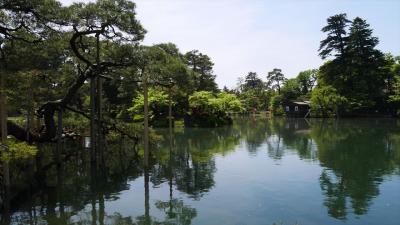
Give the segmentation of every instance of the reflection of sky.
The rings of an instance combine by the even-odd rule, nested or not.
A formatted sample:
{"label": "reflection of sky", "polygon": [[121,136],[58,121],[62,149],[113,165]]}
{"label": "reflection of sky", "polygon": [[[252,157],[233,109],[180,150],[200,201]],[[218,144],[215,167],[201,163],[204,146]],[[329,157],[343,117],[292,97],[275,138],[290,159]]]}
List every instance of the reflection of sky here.
{"label": "reflection of sky", "polygon": [[[310,225],[325,224],[342,224],[346,222],[329,217],[326,208],[323,204],[324,200],[319,181],[322,169],[317,161],[300,160],[299,156],[293,150],[282,147],[286,154],[280,160],[270,159],[267,150],[268,146],[264,143],[258,147],[256,152],[250,154],[243,143],[235,150],[226,156],[218,155],[214,157],[217,168],[214,178],[216,185],[199,200],[194,200],[174,189],[174,198],[182,199],[184,204],[196,209],[198,215],[193,219],[193,224],[263,224],[267,221],[271,224],[277,221],[282,221],[286,224],[293,224],[297,222]],[[387,176],[384,183],[379,186],[380,194],[374,200],[368,211],[365,215],[357,216],[351,213],[352,208],[348,205],[348,211],[347,222],[354,224],[372,224],[385,218],[385,224],[396,224],[399,218],[398,213],[400,206],[398,199],[400,199],[400,176]],[[144,189],[143,176],[130,183],[131,190],[121,192],[120,199],[114,202],[106,202],[106,211],[110,214],[117,212],[125,216],[135,217],[144,214]],[[157,200],[168,201],[169,197],[169,188],[168,183],[164,183],[155,189],[150,182],[150,215],[161,220],[166,217],[163,212],[157,209],[154,204]]]}
{"label": "reflection of sky", "polygon": [[[112,202],[106,202],[106,211],[110,214],[119,213],[124,216],[130,216],[134,217],[144,215],[144,204],[145,200],[144,195],[145,195],[144,184],[144,177],[140,177],[133,181],[129,182],[130,186],[130,190],[123,191],[119,197],[121,198],[116,201]],[[153,189],[154,186],[150,182],[149,186],[150,198],[150,215],[161,220],[166,216],[161,210],[156,209],[155,204],[156,201],[169,201],[169,187],[168,183],[164,183],[157,187]],[[179,193],[176,191],[174,191],[174,198],[179,197]]]}
{"label": "reflection of sky", "polygon": [[[309,203],[309,208],[313,208],[314,212],[324,216],[324,209],[320,209],[319,204],[321,204],[322,196],[314,193],[320,193],[319,180],[314,178],[319,176],[321,170],[318,166],[311,164],[306,164],[298,159],[296,155],[288,155],[278,164],[269,158],[266,149],[266,145],[262,145],[257,153],[256,157],[248,157],[248,152],[244,149],[233,154],[230,159],[217,159],[216,165],[225,169],[219,169],[214,178],[218,181],[223,180],[223,184],[217,183],[218,190],[213,189],[219,197],[225,204],[236,208],[228,218],[233,220],[242,221],[238,224],[259,224],[264,220],[272,222],[283,219],[291,224],[297,219],[302,221],[302,224],[309,224],[299,215],[306,214],[305,208],[299,206],[306,198]],[[246,214],[249,218],[241,218]],[[235,194],[239,197],[233,198]]]}

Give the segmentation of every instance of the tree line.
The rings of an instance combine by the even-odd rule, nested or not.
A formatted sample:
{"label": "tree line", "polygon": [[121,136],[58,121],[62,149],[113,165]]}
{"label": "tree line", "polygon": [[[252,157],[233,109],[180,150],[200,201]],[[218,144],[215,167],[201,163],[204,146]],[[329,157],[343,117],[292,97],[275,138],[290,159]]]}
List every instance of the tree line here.
{"label": "tree line", "polygon": [[[74,3],[69,6],[63,6],[58,0],[1,0],[0,5],[0,36],[1,94],[0,94],[2,134],[8,134],[27,142],[45,142],[54,141],[58,130],[57,117],[64,117],[64,130],[70,126],[75,127],[79,126],[85,128],[88,120],[90,120],[91,133],[98,133],[98,138],[110,131],[125,132],[117,125],[122,122],[131,122],[142,112],[136,108],[145,84],[151,88],[150,93],[156,93],[168,103],[173,103],[173,114],[177,117],[184,117],[190,109],[190,96],[198,92],[205,92],[214,95],[219,92],[213,70],[213,63],[209,56],[196,50],[182,53],[174,43],[168,43],[146,46],[140,44],[147,32],[136,18],[135,3],[128,0],[100,0],[88,3]],[[165,115],[167,109],[158,104],[153,115]]]}
{"label": "tree line", "polygon": [[[69,127],[81,127],[85,130],[88,119],[91,125],[90,133],[96,133],[100,140],[107,132],[114,131],[130,134],[120,127],[119,123],[143,121],[144,98],[150,97],[150,125],[166,125],[171,117],[184,119],[187,126],[217,126],[231,122],[227,112],[236,112],[269,110],[276,114],[285,114],[282,106],[285,102],[297,100],[310,100],[313,113],[317,116],[350,115],[368,113],[397,114],[400,102],[400,58],[382,52],[376,48],[378,41],[368,23],[359,17],[349,21],[345,13],[328,17],[326,26],[321,30],[328,35],[320,44],[319,55],[327,61],[319,68],[302,71],[295,78],[287,79],[281,69],[276,68],[267,73],[265,82],[254,71],[240,78],[236,88],[219,90],[215,81],[214,64],[209,56],[196,50],[182,53],[174,43],[167,43],[145,46],[140,43],[147,32],[136,18],[135,3],[128,0],[100,0],[89,3],[75,3],[69,6],[64,6],[56,0],[15,1],[1,0],[0,5],[0,64],[1,68],[0,117],[2,134],[10,134],[20,140],[31,142],[43,142],[54,141],[58,130],[63,132]],[[56,116],[64,119],[64,130],[60,129]],[[142,94],[149,85],[149,96]],[[23,124],[18,118],[25,117]]]}
{"label": "tree line", "polygon": [[371,115],[375,114],[396,116],[399,112],[400,86],[400,56],[395,57],[389,53],[385,54],[376,48],[379,42],[378,38],[373,36],[373,31],[365,20],[359,17],[349,20],[346,14],[338,14],[328,18],[326,26],[322,27],[322,32],[326,33],[326,38],[320,42],[319,55],[326,62],[319,68],[302,71],[294,78],[289,79],[285,77],[281,69],[274,69],[267,73],[265,82],[254,72],[250,72],[238,81],[238,86],[234,90],[223,89],[236,93],[243,102],[247,110],[270,110],[276,114],[284,114],[282,106],[285,102],[297,100],[299,101],[310,100],[313,115],[326,117],[337,115],[350,116]]}

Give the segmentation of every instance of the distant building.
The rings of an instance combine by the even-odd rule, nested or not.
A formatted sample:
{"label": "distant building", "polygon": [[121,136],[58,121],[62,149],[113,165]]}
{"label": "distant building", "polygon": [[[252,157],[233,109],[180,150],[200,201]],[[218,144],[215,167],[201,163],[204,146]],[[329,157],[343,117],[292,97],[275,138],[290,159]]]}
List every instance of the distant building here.
{"label": "distant building", "polygon": [[310,108],[310,101],[288,101],[283,104],[283,107],[287,116],[292,117],[304,117],[309,112]]}

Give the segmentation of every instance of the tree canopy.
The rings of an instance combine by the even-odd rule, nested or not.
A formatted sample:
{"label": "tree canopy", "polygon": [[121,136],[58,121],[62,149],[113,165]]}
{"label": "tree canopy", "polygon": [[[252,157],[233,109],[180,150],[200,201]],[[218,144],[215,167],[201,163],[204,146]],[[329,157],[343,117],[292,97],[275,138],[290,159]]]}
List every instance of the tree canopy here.
{"label": "tree canopy", "polygon": [[372,110],[374,111],[387,112],[390,108],[388,104],[388,93],[392,88],[395,75],[388,65],[391,63],[382,52],[375,48],[379,42],[378,38],[373,36],[373,31],[370,26],[364,19],[357,17],[352,20],[348,20],[346,14],[340,14],[327,18],[328,25],[321,30],[327,33],[327,37],[321,41],[320,52],[321,59],[325,59],[331,55],[331,59],[323,64],[318,75],[318,86],[329,85],[337,90],[337,93],[347,99],[347,109],[342,113],[366,112]]}

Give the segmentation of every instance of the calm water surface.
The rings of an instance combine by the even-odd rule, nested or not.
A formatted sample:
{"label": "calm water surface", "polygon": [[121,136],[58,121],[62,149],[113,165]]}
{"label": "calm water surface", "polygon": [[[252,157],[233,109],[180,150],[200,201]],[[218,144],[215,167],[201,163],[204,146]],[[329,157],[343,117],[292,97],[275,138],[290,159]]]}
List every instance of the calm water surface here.
{"label": "calm water surface", "polygon": [[[116,141],[108,146],[104,167],[96,170],[90,169],[81,153],[71,156],[62,167],[53,167],[40,173],[32,166],[34,172],[26,174],[14,174],[15,184],[13,188],[18,194],[13,194],[8,214],[2,213],[3,224],[116,224],[120,225],[141,224],[235,224],[302,224],[307,225],[320,224],[371,224],[400,225],[400,121],[388,119],[314,120],[238,118],[232,126],[212,129],[192,129],[175,128],[172,133],[167,129],[156,130],[158,145],[152,147],[153,157],[151,168],[147,171],[132,156],[131,145],[124,141]],[[41,162],[44,166],[47,158],[52,158],[43,154]],[[79,148],[67,146],[67,150]],[[43,153],[50,150],[44,147]]]}

